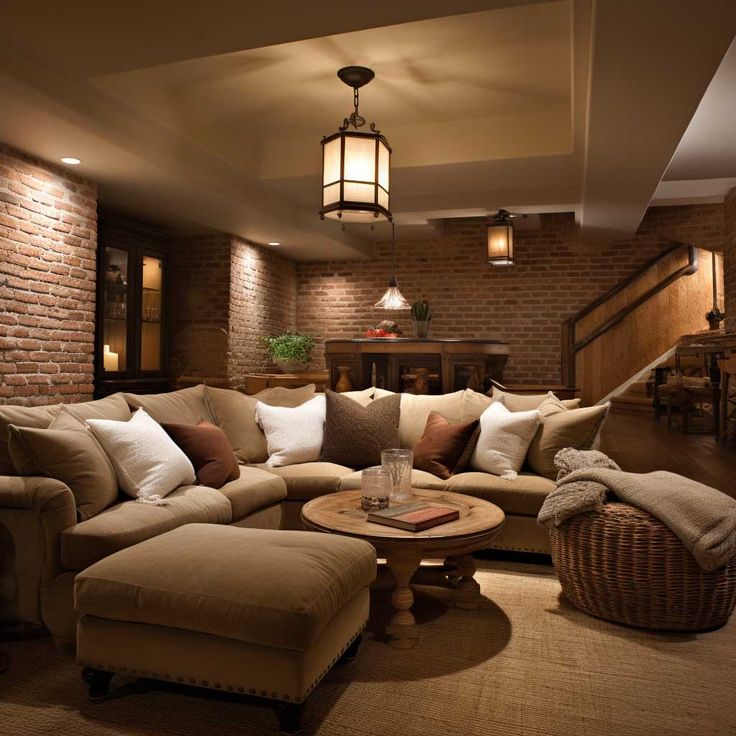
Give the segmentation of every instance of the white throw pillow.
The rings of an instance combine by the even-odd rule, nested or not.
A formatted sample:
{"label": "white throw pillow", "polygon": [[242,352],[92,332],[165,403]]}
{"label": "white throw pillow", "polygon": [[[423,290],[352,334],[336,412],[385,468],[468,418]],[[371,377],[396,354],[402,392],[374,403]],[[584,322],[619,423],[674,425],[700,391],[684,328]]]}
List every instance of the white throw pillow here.
{"label": "white throw pillow", "polygon": [[100,419],[90,419],[86,422],[105,451],[115,470],[120,486],[125,493],[143,502],[162,505],[162,498],[180,486],[195,484],[195,472],[191,462],[160,425],[142,409],[138,409],[129,421],[120,421]]}
{"label": "white throw pillow", "polygon": [[321,393],[300,406],[292,408],[271,406],[258,402],[256,406],[256,419],[265,434],[269,457],[266,463],[269,467],[274,467],[316,461],[320,459],[323,440],[326,411],[325,396]]}
{"label": "white throw pillow", "polygon": [[497,401],[485,410],[480,417],[480,432],[476,446],[471,459],[471,465],[474,469],[492,473],[508,480],[515,480],[524,462],[528,448],[534,438],[540,423],[541,415],[538,410],[511,412],[505,407],[503,402]]}

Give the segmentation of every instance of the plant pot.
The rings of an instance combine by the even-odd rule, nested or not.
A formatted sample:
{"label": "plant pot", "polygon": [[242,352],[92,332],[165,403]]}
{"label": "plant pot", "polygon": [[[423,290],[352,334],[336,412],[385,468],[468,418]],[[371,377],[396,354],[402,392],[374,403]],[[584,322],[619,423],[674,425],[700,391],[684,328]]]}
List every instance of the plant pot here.
{"label": "plant pot", "polygon": [[292,373],[297,373],[307,369],[308,365],[304,363],[280,359],[273,359],[275,364],[282,372],[287,374]]}
{"label": "plant pot", "polygon": [[709,326],[709,330],[714,331],[719,330],[720,328],[720,321],[718,320],[709,320],[708,322]]}
{"label": "plant pot", "polygon": [[420,339],[427,338],[429,334],[431,325],[431,320],[414,320],[413,323],[415,336]]}

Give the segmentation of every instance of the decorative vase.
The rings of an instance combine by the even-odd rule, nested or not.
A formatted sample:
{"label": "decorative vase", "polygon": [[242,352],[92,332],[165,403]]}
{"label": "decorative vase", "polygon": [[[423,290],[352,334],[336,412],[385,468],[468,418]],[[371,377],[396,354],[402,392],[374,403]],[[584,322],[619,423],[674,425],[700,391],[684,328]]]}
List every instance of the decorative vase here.
{"label": "decorative vase", "polygon": [[415,320],[413,321],[415,336],[419,339],[423,339],[428,337],[431,325],[431,320]]}
{"label": "decorative vase", "polygon": [[350,376],[351,366],[341,365],[336,367],[339,373],[339,377],[335,385],[335,391],[339,393],[347,392],[353,390],[353,385]]}

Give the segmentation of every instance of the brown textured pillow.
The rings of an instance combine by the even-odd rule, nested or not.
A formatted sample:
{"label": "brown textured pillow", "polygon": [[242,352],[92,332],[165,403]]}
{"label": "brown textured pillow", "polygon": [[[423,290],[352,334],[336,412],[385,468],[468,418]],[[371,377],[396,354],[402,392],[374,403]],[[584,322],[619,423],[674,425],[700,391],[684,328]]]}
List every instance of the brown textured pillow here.
{"label": "brown textured pillow", "polygon": [[224,484],[239,478],[240,472],[237,460],[223,431],[209,422],[203,420],[196,425],[169,423],[161,424],[164,429],[190,460],[195,470],[197,481],[202,485],[217,489],[221,488]]}
{"label": "brown textured pillow", "polygon": [[454,473],[455,469],[479,423],[477,419],[465,422],[450,423],[440,413],[432,411],[428,417],[424,432],[413,448],[414,456],[414,468],[432,473],[442,479],[448,479]]}
{"label": "brown textured pillow", "polygon": [[326,416],[322,454],[322,460],[356,468],[364,468],[381,463],[381,450],[400,446],[398,432],[401,394],[397,394],[374,400],[368,405],[364,407],[354,400],[329,390],[325,392],[326,398]]}

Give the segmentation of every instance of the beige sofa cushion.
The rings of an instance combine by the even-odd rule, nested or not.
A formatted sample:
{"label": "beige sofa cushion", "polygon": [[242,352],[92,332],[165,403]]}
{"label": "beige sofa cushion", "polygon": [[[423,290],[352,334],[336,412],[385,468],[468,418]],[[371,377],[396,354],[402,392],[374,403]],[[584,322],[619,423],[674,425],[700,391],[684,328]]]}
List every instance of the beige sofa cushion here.
{"label": "beige sofa cushion", "polygon": [[[346,397],[351,398],[362,406],[366,406],[372,402],[374,397],[375,388],[371,386],[368,389],[343,392],[339,395]],[[388,395],[392,395],[390,391]]]}
{"label": "beige sofa cushion", "polygon": [[340,536],[294,531],[278,531],[192,524],[143,543],[104,560],[77,576],[75,583],[75,608],[79,614],[198,632],[274,648],[305,651],[342,608],[374,580],[376,572],[375,548],[365,541]]}
{"label": "beige sofa cushion", "polygon": [[569,447],[580,450],[589,450],[595,442],[610,407],[610,402],[604,405],[559,411],[542,418],[542,423],[529,449],[527,460],[529,467],[536,473],[555,480],[558,472],[554,465],[554,457],[559,450]]}
{"label": "beige sofa cushion", "polygon": [[555,483],[549,479],[536,475],[521,473],[513,480],[506,480],[491,474],[480,472],[466,472],[451,477],[446,483],[446,488],[451,491],[478,497],[496,504],[507,514],[536,517],[546,496],[555,488]]}
{"label": "beige sofa cushion", "polygon": [[221,491],[201,486],[183,486],[170,494],[165,498],[166,505],[156,506],[129,501],[112,506],[94,517],[64,531],[61,538],[62,567],[71,570],[81,570],[111,554],[185,524],[196,522],[205,522],[211,524],[228,524],[232,519],[230,502]]}
{"label": "beige sofa cushion", "polygon": [[400,448],[411,449],[422,435],[426,426],[429,415],[432,411],[436,411],[450,422],[460,422],[463,418],[463,403],[464,391],[460,390],[453,393],[441,395],[425,395],[401,394],[399,429],[399,436]]}
{"label": "beige sofa cushion", "polygon": [[299,406],[315,396],[315,384],[310,384],[296,389],[281,387],[270,388],[253,395],[247,395],[235,390],[214,388],[209,386],[205,386],[205,400],[214,422],[225,433],[238,460],[245,464],[264,463],[268,458],[267,445],[264,433],[256,421],[256,403],[260,401],[271,406],[294,407]]}
{"label": "beige sofa cushion", "polygon": [[118,496],[118,485],[115,472],[107,456],[97,441],[81,422],[68,414],[63,409],[48,429],[10,426],[9,443],[9,452],[19,475],[47,477],[57,479],[69,487],[74,497],[79,520],[91,518],[115,502]]}
{"label": "beige sofa cushion", "polygon": [[300,464],[271,468],[264,465],[255,466],[283,478],[286,484],[288,500],[307,500],[337,491],[342,478],[354,472],[354,469],[328,462],[310,462]]}
{"label": "beige sofa cushion", "polygon": [[[436,490],[443,490],[446,486],[447,482],[428,472],[421,470],[413,469],[411,483],[415,487]],[[356,471],[341,478],[339,484],[339,491],[354,490],[359,490],[361,487],[361,471]]]}
{"label": "beige sofa cushion", "polygon": [[47,428],[60,411],[60,404],[48,406],[27,407],[7,405],[0,407],[0,475],[14,476],[16,472],[8,450],[8,428],[10,424],[21,427]]}
{"label": "beige sofa cushion", "polygon": [[[503,399],[504,403],[509,410],[513,412],[520,411],[527,411],[537,409],[545,401],[550,398],[557,399],[554,393],[550,391],[545,394],[517,394],[494,388],[490,401],[494,402]],[[581,401],[578,397],[574,399],[560,400],[564,407],[570,409],[579,408]]]}
{"label": "beige sofa cushion", "polygon": [[102,399],[75,404],[67,404],[63,405],[64,410],[77,419],[83,422],[89,419],[106,419],[120,421],[126,421],[130,419],[131,413],[128,403],[122,393],[116,393]]}
{"label": "beige sofa cushion", "polygon": [[159,423],[170,423],[197,424],[203,419],[215,423],[205,401],[205,386],[201,384],[196,386],[166,393],[145,395],[140,395],[127,393],[122,394],[131,408],[142,408]]}
{"label": "beige sofa cushion", "polygon": [[269,472],[256,468],[241,465],[239,478],[227,483],[220,488],[219,492],[225,495],[232,507],[232,521],[237,521],[257,510],[279,502],[286,498],[287,492],[284,480]]}

